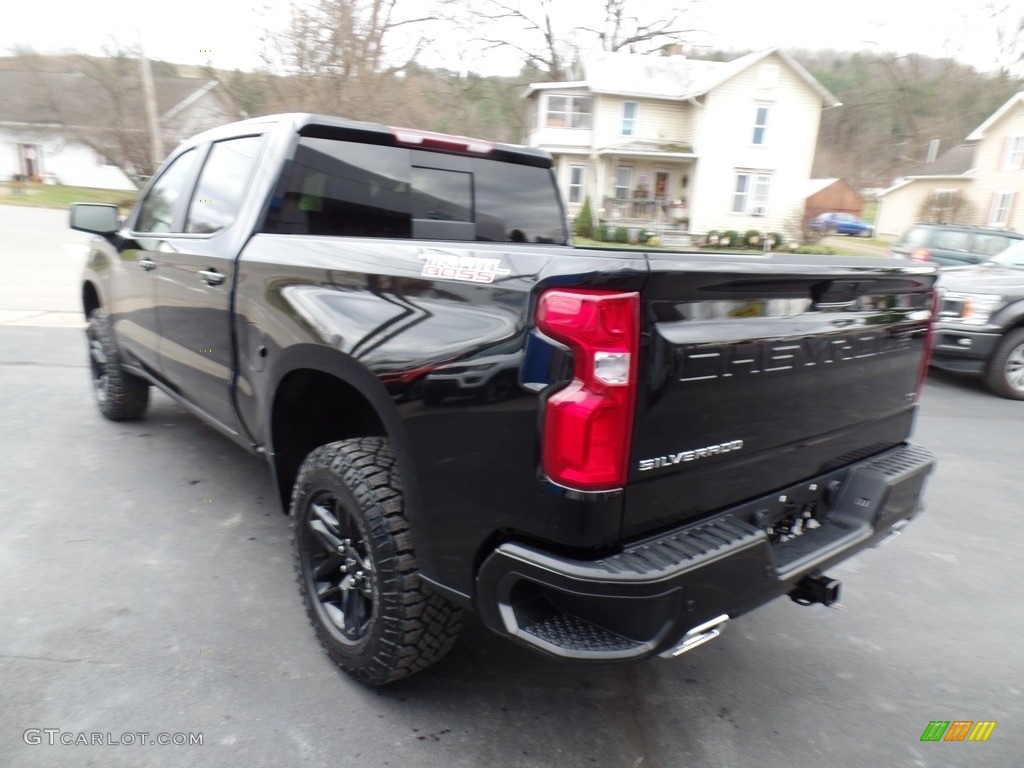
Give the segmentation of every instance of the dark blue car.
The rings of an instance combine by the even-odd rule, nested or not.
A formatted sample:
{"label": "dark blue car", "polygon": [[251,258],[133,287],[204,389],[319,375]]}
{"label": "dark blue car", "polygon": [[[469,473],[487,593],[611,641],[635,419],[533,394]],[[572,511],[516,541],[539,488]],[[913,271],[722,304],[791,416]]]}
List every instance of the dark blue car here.
{"label": "dark blue car", "polygon": [[838,212],[818,214],[810,223],[810,229],[816,232],[843,234],[854,236],[872,237],[874,233],[874,226],[851,214]]}

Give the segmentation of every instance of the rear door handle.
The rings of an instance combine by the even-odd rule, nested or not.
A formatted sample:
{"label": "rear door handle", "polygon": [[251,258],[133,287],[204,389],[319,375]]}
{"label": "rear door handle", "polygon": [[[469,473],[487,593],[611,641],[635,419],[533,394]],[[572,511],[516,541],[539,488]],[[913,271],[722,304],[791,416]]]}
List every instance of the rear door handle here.
{"label": "rear door handle", "polygon": [[225,275],[214,269],[205,269],[197,271],[203,281],[210,286],[214,286],[221,285],[225,280]]}
{"label": "rear door handle", "polygon": [[139,268],[145,271],[151,271],[156,268],[157,264],[156,262],[148,258],[144,258],[137,261]]}

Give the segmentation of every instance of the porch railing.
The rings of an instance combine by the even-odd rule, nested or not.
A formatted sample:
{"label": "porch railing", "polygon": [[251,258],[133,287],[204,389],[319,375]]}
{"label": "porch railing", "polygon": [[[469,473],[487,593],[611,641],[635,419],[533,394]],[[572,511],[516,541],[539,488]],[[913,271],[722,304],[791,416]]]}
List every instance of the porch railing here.
{"label": "porch railing", "polygon": [[603,219],[614,222],[621,220],[665,225],[669,227],[688,223],[688,211],[671,205],[671,201],[664,198],[627,198],[605,197],[603,205],[604,210]]}

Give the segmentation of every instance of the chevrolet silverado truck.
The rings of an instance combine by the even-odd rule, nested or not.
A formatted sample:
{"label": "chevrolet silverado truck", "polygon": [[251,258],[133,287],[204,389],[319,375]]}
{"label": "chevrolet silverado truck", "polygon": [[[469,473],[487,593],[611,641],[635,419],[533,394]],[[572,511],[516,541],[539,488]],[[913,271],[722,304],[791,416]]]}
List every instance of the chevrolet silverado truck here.
{"label": "chevrolet silverado truck", "polygon": [[[364,684],[383,685],[429,666],[452,648],[464,609],[476,612],[491,630],[539,652],[567,659],[605,661],[677,656],[719,636],[727,622],[781,595],[809,605],[834,603],[840,586],[824,569],[895,534],[918,510],[933,457],[908,443],[925,373],[934,307],[935,268],[921,263],[776,254],[735,255],[573,248],[549,155],[535,149],[312,115],[283,115],[240,122],[201,134],[175,149],[124,221],[113,206],[74,204],[71,227],[94,234],[81,286],[93,390],[102,415],[114,420],[141,418],[154,385],[268,464],[282,509],[294,518],[294,551],[301,594],[318,639],[337,664]],[[507,383],[487,389],[489,372]]]}

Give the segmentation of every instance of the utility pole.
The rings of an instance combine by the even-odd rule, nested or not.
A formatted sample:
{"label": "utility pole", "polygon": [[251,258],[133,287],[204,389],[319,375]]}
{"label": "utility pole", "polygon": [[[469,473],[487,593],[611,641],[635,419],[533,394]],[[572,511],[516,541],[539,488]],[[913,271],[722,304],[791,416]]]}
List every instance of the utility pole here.
{"label": "utility pole", "polygon": [[144,100],[150,151],[151,174],[156,172],[164,158],[163,142],[161,136],[155,92],[150,62],[144,51],[140,31],[139,40],[140,60]]}

